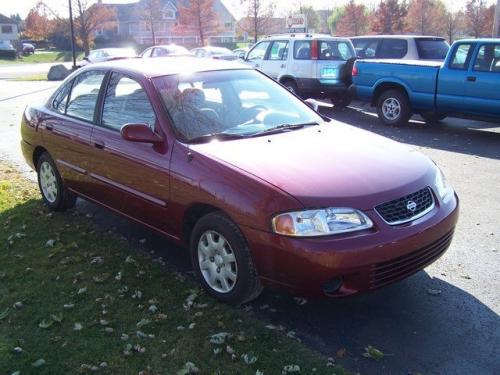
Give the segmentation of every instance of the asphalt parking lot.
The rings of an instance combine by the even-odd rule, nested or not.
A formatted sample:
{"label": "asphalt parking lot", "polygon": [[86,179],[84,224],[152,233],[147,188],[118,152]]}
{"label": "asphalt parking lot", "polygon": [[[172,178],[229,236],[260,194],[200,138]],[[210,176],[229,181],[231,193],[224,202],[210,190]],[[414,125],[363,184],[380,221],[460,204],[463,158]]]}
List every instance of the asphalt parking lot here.
{"label": "asphalt parking lot", "polygon": [[[303,342],[332,357],[352,371],[367,374],[500,374],[500,260],[500,124],[448,119],[437,125],[427,125],[415,119],[408,127],[396,128],[382,126],[370,110],[356,105],[345,110],[329,113],[333,118],[413,146],[437,162],[459,195],[461,202],[461,215],[452,245],[442,258],[425,270],[404,281],[372,293],[338,300],[304,301],[282,293],[267,291],[247,309],[258,317],[276,326],[282,325],[288,331],[293,330]],[[25,105],[47,96],[55,84],[44,82],[12,82],[0,81],[0,158],[7,159],[27,171],[19,151],[19,119]],[[153,251],[165,258],[170,267],[190,274],[188,253],[139,226],[94,205],[80,201],[76,208],[91,217],[103,231],[113,230],[135,242],[139,251]],[[366,345],[372,345],[389,355],[378,362],[362,357]],[[343,349],[347,351],[340,359],[335,353]],[[352,147],[356,149],[356,140],[352,140]]]}

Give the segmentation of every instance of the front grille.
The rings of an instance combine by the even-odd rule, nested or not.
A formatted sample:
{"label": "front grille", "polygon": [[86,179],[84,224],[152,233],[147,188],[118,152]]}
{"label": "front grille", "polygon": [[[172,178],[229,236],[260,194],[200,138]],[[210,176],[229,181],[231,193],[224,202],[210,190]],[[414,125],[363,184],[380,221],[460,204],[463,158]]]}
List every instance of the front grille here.
{"label": "front grille", "polygon": [[378,213],[388,224],[395,225],[404,223],[415,219],[422,216],[434,207],[434,199],[429,187],[427,187],[416,192],[394,200],[376,206],[375,209]]}
{"label": "front grille", "polygon": [[453,235],[453,229],[444,236],[436,241],[425,247],[413,252],[400,257],[373,265],[370,275],[370,289],[374,289],[402,279],[411,275],[426,267],[440,257],[450,245]]}

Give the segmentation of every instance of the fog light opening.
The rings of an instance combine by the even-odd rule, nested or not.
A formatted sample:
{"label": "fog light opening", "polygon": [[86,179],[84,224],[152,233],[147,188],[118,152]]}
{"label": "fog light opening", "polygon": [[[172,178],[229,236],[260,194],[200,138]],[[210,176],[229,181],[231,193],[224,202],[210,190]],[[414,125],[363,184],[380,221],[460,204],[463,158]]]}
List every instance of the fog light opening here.
{"label": "fog light opening", "polygon": [[331,295],[336,293],[342,285],[344,279],[340,276],[331,279],[324,283],[323,288],[324,293],[328,295]]}

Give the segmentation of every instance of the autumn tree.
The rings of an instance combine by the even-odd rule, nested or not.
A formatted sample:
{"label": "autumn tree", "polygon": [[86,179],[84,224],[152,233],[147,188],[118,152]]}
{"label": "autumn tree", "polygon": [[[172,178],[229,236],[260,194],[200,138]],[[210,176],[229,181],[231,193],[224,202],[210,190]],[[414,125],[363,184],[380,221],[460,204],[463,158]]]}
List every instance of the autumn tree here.
{"label": "autumn tree", "polygon": [[423,35],[444,35],[446,27],[446,25],[444,21],[446,17],[446,9],[444,3],[440,0],[410,0],[408,11],[406,18],[406,24],[407,26],[406,31]]}
{"label": "autumn tree", "polygon": [[494,5],[488,7],[486,4],[486,0],[469,0],[466,5],[465,12],[465,22],[467,30],[469,34],[476,38],[483,36],[490,36],[493,25],[494,9]]}
{"label": "autumn tree", "polygon": [[345,7],[343,6],[339,6],[335,8],[334,8],[331,14],[328,18],[328,25],[330,30],[332,34],[337,34],[337,28],[338,24],[343,17],[343,16],[345,12]]}
{"label": "autumn tree", "polygon": [[38,2],[29,12],[25,20],[25,24],[24,37],[26,38],[40,41],[41,40],[46,40],[50,34],[53,28],[54,24],[54,20],[50,19],[44,6],[43,2]]}
{"label": "autumn tree", "polygon": [[151,31],[152,43],[154,45],[156,45],[156,36],[155,34],[158,23],[163,19],[162,12],[163,7],[162,0],[144,0],[140,5],[140,10],[141,18],[146,25],[147,29]]}
{"label": "autumn tree", "polygon": [[408,8],[406,1],[392,0],[382,0],[379,4],[375,11],[373,19],[372,30],[373,31],[379,34],[387,34],[402,33],[405,28],[405,20]]}
{"label": "autumn tree", "polygon": [[354,0],[350,0],[346,5],[342,16],[336,26],[336,34],[342,36],[355,36],[365,34],[368,28],[368,23],[369,18],[367,14],[367,8],[363,5],[357,5]]}
{"label": "autumn tree", "polygon": [[94,4],[92,0],[72,0],[75,11],[75,28],[78,38],[81,43],[86,56],[89,54],[91,45],[95,37],[95,32],[97,28],[115,19],[116,17],[116,13],[114,8],[104,5],[99,2]]}
{"label": "autumn tree", "polygon": [[464,25],[464,13],[461,11],[455,12],[447,11],[446,16],[446,33],[448,40],[450,44],[454,41],[457,35],[463,31]]}
{"label": "autumn tree", "polygon": [[217,17],[217,14],[214,9],[214,0],[189,0],[186,4],[186,6],[179,7],[179,22],[175,30],[176,33],[185,35],[188,34],[194,34],[198,36],[203,46],[210,35],[216,32],[219,28]]}
{"label": "autumn tree", "polygon": [[247,8],[246,12],[246,16],[250,21],[251,26],[249,30],[244,30],[252,35],[255,43],[257,42],[259,35],[264,34],[266,29],[268,28],[272,21],[275,6],[273,1],[257,0],[241,0],[241,4]]}

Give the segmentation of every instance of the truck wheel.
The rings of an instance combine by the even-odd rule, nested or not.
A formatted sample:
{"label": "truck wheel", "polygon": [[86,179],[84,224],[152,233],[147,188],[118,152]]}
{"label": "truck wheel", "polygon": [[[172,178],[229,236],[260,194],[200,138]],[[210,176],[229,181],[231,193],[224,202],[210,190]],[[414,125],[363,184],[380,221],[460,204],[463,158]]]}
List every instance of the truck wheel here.
{"label": "truck wheel", "polygon": [[425,112],[420,114],[423,119],[424,119],[426,123],[430,123],[431,124],[439,122],[446,118],[447,116],[445,115],[433,112]]}
{"label": "truck wheel", "polygon": [[412,115],[411,108],[405,94],[398,90],[391,89],[383,92],[379,97],[377,103],[377,113],[380,121],[386,125],[395,125],[397,126],[406,124]]}
{"label": "truck wheel", "polygon": [[246,240],[236,224],[229,218],[221,212],[212,212],[199,219],[192,232],[190,239],[190,251],[194,272],[207,292],[214,297],[223,302],[231,304],[242,304],[256,298],[262,292],[262,286],[257,275]]}
{"label": "truck wheel", "polygon": [[64,211],[74,206],[76,201],[76,195],[65,188],[63,181],[54,162],[48,153],[44,152],[39,158],[37,164],[37,168],[38,182],[44,203],[45,203],[51,211]]}

